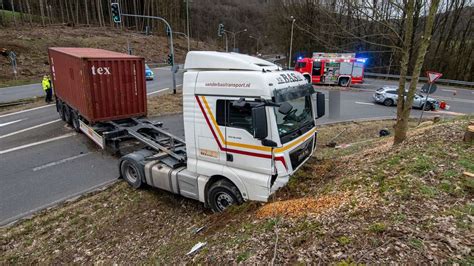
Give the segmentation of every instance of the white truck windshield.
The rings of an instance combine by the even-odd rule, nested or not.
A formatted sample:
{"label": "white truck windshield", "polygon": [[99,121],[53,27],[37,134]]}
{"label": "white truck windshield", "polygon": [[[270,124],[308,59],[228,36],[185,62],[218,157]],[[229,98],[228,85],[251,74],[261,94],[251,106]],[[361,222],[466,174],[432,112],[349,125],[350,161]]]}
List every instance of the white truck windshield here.
{"label": "white truck windshield", "polygon": [[[282,143],[288,142],[303,134],[313,126],[313,121],[311,100],[311,96],[304,96],[298,98],[286,101],[288,103],[293,107],[288,114],[283,114],[278,111],[278,107],[275,107],[275,111],[278,130],[280,138]],[[306,131],[306,127],[310,128]]]}

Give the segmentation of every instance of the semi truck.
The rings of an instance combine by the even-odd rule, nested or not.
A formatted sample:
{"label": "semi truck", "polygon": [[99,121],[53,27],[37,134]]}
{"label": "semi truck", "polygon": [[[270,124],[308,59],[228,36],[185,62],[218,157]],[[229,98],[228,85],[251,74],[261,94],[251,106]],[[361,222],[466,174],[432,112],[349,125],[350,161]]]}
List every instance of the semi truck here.
{"label": "semi truck", "polygon": [[[283,70],[274,64],[262,59],[241,54],[206,51],[192,51],[187,54],[184,66],[183,89],[183,107],[184,139],[163,130],[161,124],[146,120],[144,112],[131,112],[128,117],[93,119],[61,94],[57,93],[58,110],[72,112],[79,121],[79,130],[83,132],[102,148],[120,149],[122,143],[130,139],[141,143],[136,150],[121,157],[119,161],[119,175],[135,189],[146,185],[161,189],[202,202],[216,212],[221,212],[231,205],[238,204],[248,200],[266,202],[271,194],[288,182],[290,177],[309,159],[315,150],[317,138],[316,120],[324,115],[325,109],[324,93],[316,92],[300,72]],[[84,92],[105,84],[112,86],[107,97],[113,99],[120,97],[114,93],[122,91],[114,89],[121,80],[120,72],[113,68],[121,64],[98,60],[82,59],[93,63],[82,63],[82,75],[96,80],[84,82]],[[136,70],[128,87],[138,99],[142,94],[139,83],[145,80],[144,74],[138,72],[143,69],[143,62],[130,67]],[[50,48],[50,58],[54,84],[56,91],[70,89],[55,83],[59,75],[55,57]],[[110,76],[98,78],[91,73],[99,67],[109,67]],[[106,100],[91,105],[107,104]],[[63,72],[68,73],[68,69],[60,68]]]}
{"label": "semi truck", "polygon": [[357,58],[354,53],[330,53],[314,52],[312,58],[299,58],[296,63],[295,67],[295,71],[300,72],[310,83],[319,84],[334,84],[345,87],[350,86],[350,84],[359,84],[363,82],[364,65],[366,61],[366,58]]}

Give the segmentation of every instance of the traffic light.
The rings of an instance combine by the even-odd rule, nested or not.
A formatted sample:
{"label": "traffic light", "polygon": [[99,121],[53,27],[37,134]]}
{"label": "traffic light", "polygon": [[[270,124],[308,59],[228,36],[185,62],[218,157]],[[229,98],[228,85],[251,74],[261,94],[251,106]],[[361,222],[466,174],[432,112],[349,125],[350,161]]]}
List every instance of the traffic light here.
{"label": "traffic light", "polygon": [[167,62],[169,65],[173,65],[173,55],[171,54],[169,54],[167,58]]}
{"label": "traffic light", "polygon": [[115,23],[121,23],[121,16],[119,4],[118,2],[114,2],[116,3],[111,3],[111,10],[112,18]]}
{"label": "traffic light", "polygon": [[221,37],[222,37],[222,36],[224,33],[224,26],[221,22],[221,24],[219,24],[218,29],[218,36]]}
{"label": "traffic light", "polygon": [[166,27],[166,34],[169,38],[171,34],[170,28],[168,26],[164,26]]}

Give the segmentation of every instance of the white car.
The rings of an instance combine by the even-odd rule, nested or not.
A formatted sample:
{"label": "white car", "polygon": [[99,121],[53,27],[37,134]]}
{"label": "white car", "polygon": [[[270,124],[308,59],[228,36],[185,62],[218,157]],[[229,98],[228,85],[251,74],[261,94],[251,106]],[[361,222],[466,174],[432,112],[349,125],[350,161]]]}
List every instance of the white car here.
{"label": "white car", "polygon": [[[386,106],[392,106],[397,104],[398,96],[398,87],[392,86],[384,86],[384,87],[377,89],[373,96],[374,102],[382,104]],[[415,94],[413,102],[412,107],[422,109],[425,101],[426,100],[426,96],[419,94]],[[428,100],[425,106],[425,110],[433,110],[439,108],[439,101],[433,98],[429,97],[428,96]],[[406,93],[409,91],[405,91],[405,95]]]}

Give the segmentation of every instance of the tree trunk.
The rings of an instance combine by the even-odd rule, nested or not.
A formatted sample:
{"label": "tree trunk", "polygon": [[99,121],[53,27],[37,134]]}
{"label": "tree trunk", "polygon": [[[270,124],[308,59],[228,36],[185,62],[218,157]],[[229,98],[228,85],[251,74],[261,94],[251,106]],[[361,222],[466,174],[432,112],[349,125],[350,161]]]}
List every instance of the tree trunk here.
{"label": "tree trunk", "polygon": [[16,17],[15,13],[15,9],[13,0],[10,0],[12,11],[13,12],[12,15],[13,21],[16,28],[17,25]]}
{"label": "tree trunk", "polygon": [[29,0],[26,0],[27,11],[29,16],[29,20],[30,24],[31,27],[33,23],[32,22],[32,17],[31,8],[29,2]]}
{"label": "tree trunk", "polygon": [[[413,70],[412,77],[406,99],[404,97],[405,80],[400,79],[398,92],[397,121],[395,128],[394,144],[401,144],[406,138],[408,127],[408,122],[411,109],[416,88],[421,70],[430,41],[435,17],[440,0],[433,0],[430,7],[428,17],[427,15],[424,31],[420,41],[420,45],[417,52],[417,56]],[[409,57],[404,54],[401,64],[403,69],[407,67],[402,65],[407,62],[403,60]],[[413,13],[410,9],[410,3],[412,0],[408,2],[408,9],[407,16]],[[406,79],[406,68],[405,70],[404,79]],[[407,19],[407,24],[410,24]],[[412,26],[410,30],[413,30]],[[409,32],[405,32],[406,35]]]}
{"label": "tree trunk", "polygon": [[39,0],[40,10],[41,19],[42,21],[42,25],[45,26],[44,13],[44,9],[43,0]]}
{"label": "tree trunk", "polygon": [[57,0],[59,1],[59,5],[61,17],[61,21],[64,25],[64,13],[63,0]]}
{"label": "tree trunk", "polygon": [[[134,14],[138,14],[137,11],[137,4],[136,0],[133,0],[133,2]],[[139,26],[138,17],[135,17],[135,23],[136,31],[139,31]]]}
{"label": "tree trunk", "polygon": [[89,16],[88,1],[90,0],[84,0],[85,11],[86,15],[86,22],[87,26],[90,26],[89,21]]}
{"label": "tree trunk", "polygon": [[408,65],[410,57],[410,50],[412,38],[413,26],[414,0],[409,0],[404,11],[405,15],[405,19],[403,20],[404,26],[404,37],[401,54],[402,54],[400,65],[400,76],[398,88],[397,113],[397,120],[394,131],[395,131],[394,144],[398,144],[402,142],[406,137],[408,121],[408,118],[403,115],[403,113],[405,102],[404,93],[405,95],[405,90],[406,78],[408,69]]}

